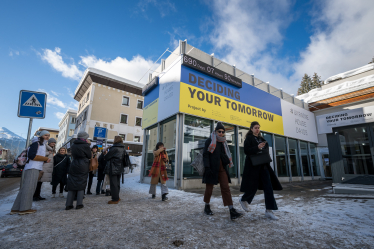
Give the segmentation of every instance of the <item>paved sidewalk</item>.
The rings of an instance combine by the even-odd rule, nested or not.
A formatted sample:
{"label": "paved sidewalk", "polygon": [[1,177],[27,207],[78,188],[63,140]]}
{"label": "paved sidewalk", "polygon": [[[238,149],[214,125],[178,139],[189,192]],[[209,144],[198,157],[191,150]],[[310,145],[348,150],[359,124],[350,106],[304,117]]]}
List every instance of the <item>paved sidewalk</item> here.
{"label": "paved sidewalk", "polygon": [[[275,222],[264,217],[264,205],[263,194],[256,195],[250,211],[242,218],[234,222],[229,220],[228,208],[223,207],[221,197],[212,197],[212,208],[215,212],[214,216],[208,217],[203,214],[202,194],[198,191],[190,192],[170,190],[170,202],[161,202],[159,186],[157,199],[152,200],[148,193],[149,185],[139,183],[139,175],[127,175],[120,194],[122,201],[117,205],[107,205],[108,197],[92,195],[85,198],[84,209],[64,211],[65,198],[50,198],[51,185],[43,184],[42,193],[48,200],[36,202],[37,213],[23,216],[15,215],[0,215],[0,248],[176,248],[175,244],[184,243],[178,248],[372,248],[374,241],[374,200],[358,200],[350,199],[324,198],[319,196],[329,191],[330,182],[319,182],[284,184],[285,190],[276,193],[279,210],[275,213],[280,219]],[[8,197],[0,200],[1,203],[14,201],[15,193]],[[233,189],[235,206],[239,209],[237,192]],[[94,181],[93,188],[97,185]]]}

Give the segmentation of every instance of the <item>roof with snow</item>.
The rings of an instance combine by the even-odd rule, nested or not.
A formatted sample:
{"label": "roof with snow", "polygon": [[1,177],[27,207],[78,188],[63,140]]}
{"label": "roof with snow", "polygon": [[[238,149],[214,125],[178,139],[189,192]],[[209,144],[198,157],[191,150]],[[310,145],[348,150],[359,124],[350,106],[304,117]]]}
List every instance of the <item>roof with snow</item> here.
{"label": "roof with snow", "polygon": [[374,74],[372,75],[367,76],[354,80],[350,81],[346,81],[342,83],[332,87],[323,90],[320,88],[314,89],[305,94],[300,95],[295,97],[307,103],[313,103],[322,100],[334,97],[353,92],[357,91],[371,87],[374,87]]}
{"label": "roof with snow", "polygon": [[135,82],[101,70],[94,68],[87,68],[84,73],[79,84],[76,89],[74,99],[80,101],[83,96],[92,83],[92,82],[104,85],[115,88],[121,90],[136,94],[141,95],[144,84]]}
{"label": "roof with snow", "polygon": [[369,64],[362,67],[358,68],[345,72],[332,76],[328,78],[324,81],[324,84],[327,84],[333,81],[334,81],[350,77],[372,70],[374,70],[374,63],[370,64]]}

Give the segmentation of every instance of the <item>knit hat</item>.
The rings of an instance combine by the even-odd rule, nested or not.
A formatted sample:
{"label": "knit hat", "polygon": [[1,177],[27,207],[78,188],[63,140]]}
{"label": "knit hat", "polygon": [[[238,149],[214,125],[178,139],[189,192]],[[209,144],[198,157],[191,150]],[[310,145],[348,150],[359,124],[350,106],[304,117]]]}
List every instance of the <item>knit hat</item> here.
{"label": "knit hat", "polygon": [[223,129],[225,132],[225,129],[222,123],[220,122],[218,122],[216,126],[215,131],[220,130],[218,129]]}
{"label": "knit hat", "polygon": [[54,138],[50,138],[48,141],[48,144],[52,143],[56,143],[57,142]]}
{"label": "knit hat", "polygon": [[40,137],[47,134],[51,134],[46,130],[41,130],[43,131],[39,131],[35,134],[38,135]]}
{"label": "knit hat", "polygon": [[77,137],[83,139],[88,139],[89,135],[87,132],[82,131],[80,132],[79,132]]}

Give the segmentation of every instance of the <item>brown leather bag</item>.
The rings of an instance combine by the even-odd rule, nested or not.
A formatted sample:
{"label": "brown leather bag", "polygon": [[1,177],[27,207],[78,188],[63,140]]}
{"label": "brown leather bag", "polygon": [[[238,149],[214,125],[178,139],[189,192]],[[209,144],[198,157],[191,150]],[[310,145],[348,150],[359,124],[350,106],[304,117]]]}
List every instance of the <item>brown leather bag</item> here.
{"label": "brown leather bag", "polygon": [[90,160],[90,164],[89,171],[93,171],[97,170],[98,166],[98,161],[97,157],[93,158],[93,156]]}

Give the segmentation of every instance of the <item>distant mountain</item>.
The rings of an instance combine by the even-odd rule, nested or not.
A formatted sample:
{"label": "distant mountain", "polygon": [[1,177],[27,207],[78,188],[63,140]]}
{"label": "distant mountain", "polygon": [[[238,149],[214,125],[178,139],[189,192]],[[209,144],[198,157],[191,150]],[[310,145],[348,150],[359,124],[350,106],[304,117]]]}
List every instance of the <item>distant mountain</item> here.
{"label": "distant mountain", "polygon": [[25,148],[26,143],[26,139],[14,133],[8,129],[4,127],[0,127],[0,143],[2,147],[10,150],[18,154],[19,153]]}

